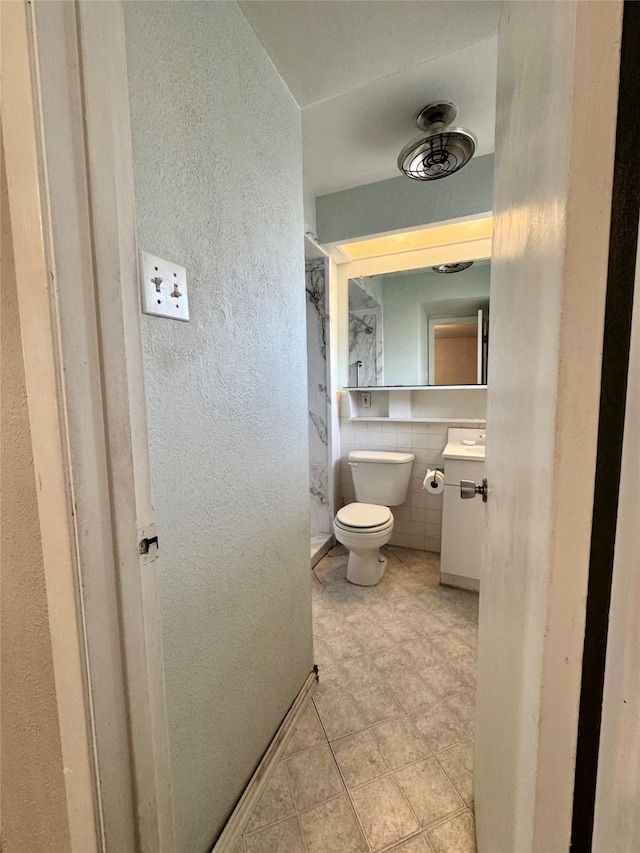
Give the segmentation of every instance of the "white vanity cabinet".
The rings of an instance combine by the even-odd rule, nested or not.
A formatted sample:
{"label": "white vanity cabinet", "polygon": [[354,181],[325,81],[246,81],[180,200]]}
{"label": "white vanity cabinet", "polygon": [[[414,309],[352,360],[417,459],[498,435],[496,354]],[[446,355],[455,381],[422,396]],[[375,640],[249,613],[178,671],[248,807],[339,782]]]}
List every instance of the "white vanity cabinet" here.
{"label": "white vanity cabinet", "polygon": [[443,453],[445,482],[443,502],[441,554],[441,584],[470,590],[479,591],[481,561],[485,522],[486,505],[480,496],[470,499],[462,499],[460,495],[460,480],[471,480],[480,485],[485,474],[484,445],[462,445],[462,439],[468,434],[467,441],[479,439],[480,431],[467,429],[450,429],[448,443]]}

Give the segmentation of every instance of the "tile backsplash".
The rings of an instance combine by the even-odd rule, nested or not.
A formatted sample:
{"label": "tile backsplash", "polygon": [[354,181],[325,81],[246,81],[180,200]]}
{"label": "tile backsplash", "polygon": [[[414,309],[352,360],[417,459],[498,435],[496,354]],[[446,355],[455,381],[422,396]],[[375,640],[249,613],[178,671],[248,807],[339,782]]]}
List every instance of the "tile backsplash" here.
{"label": "tile backsplash", "polygon": [[485,423],[427,423],[400,421],[350,421],[346,395],[342,392],[340,396],[340,475],[342,500],[345,505],[355,500],[350,467],[348,463],[348,453],[355,449],[409,451],[415,455],[408,499],[404,504],[392,508],[395,521],[393,534],[390,544],[428,551],[440,552],[443,495],[428,494],[422,487],[427,468],[445,464],[441,455],[447,441],[447,431],[449,427],[484,427]]}

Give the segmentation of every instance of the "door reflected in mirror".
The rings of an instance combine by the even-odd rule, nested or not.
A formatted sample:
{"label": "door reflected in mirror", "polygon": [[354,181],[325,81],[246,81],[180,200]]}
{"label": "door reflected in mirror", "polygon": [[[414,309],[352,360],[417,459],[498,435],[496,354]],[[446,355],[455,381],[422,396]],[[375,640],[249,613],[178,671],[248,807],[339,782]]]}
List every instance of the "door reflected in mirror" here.
{"label": "door reflected in mirror", "polygon": [[350,279],[349,286],[349,386],[354,387],[486,384],[487,375],[490,263],[488,259],[465,265],[457,272],[437,272],[432,268]]}

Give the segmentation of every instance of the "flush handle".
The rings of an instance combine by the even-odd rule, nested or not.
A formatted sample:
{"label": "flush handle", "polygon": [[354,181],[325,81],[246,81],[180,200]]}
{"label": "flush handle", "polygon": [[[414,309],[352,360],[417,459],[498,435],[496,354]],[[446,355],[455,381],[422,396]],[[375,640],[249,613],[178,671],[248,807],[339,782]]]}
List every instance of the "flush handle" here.
{"label": "flush handle", "polygon": [[487,488],[487,479],[484,478],[481,485],[477,485],[474,481],[464,479],[460,481],[460,495],[461,499],[469,499],[473,498],[477,495],[481,495],[483,502],[487,502],[488,489]]}
{"label": "flush handle", "polygon": [[359,467],[359,463],[357,462],[349,461],[348,464],[349,466],[354,467]]}

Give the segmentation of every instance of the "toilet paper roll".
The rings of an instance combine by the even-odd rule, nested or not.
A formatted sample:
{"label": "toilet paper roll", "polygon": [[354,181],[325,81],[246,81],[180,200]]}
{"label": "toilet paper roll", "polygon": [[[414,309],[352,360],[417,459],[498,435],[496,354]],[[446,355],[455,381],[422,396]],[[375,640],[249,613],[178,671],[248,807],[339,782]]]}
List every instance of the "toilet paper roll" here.
{"label": "toilet paper roll", "polygon": [[438,470],[428,469],[427,473],[423,482],[423,489],[431,493],[438,494],[444,491],[444,474]]}

